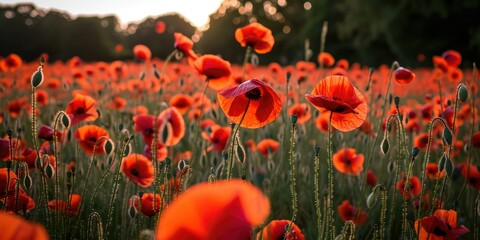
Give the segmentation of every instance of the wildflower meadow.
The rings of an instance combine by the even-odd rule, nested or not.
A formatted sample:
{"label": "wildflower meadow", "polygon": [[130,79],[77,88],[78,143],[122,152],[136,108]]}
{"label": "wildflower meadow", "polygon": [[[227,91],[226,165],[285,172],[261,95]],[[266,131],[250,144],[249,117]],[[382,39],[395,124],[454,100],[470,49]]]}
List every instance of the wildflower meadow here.
{"label": "wildflower meadow", "polygon": [[462,67],[462,54],[454,49],[447,49],[428,59],[433,67],[412,69],[394,60],[374,69],[346,59],[338,59],[328,52],[328,23],[323,25],[320,53],[314,57],[306,44],[304,60],[286,66],[278,63],[261,64],[262,56],[275,48],[276,40],[270,29],[256,21],[236,28],[234,36],[244,55],[243,64],[233,64],[216,54],[200,54],[195,51],[195,42],[181,32],[173,33],[174,45],[162,46],[172,52],[165,59],[153,58],[150,46],[139,44],[131,48],[134,58],[114,61],[85,61],[75,56],[66,62],[49,60],[48,52],[33,61],[26,61],[14,52],[0,59],[0,239],[232,239],[285,240],[321,239],[479,239],[480,223],[480,144],[478,84],[478,66]]}

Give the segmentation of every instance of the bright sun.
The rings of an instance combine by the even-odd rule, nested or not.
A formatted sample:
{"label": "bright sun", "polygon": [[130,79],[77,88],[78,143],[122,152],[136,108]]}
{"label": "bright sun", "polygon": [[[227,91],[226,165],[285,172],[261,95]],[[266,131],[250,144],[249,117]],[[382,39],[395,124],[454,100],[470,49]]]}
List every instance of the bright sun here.
{"label": "bright sun", "polygon": [[[188,19],[197,27],[201,27],[208,23],[209,15],[216,11],[223,0],[160,0],[156,1],[146,0],[137,0],[133,1],[121,0],[101,0],[103,1],[93,0],[75,1],[67,0],[63,1],[51,0],[32,0],[31,2],[41,8],[51,8],[66,11],[73,15],[107,15],[114,14],[118,16],[122,24],[126,24],[130,22],[139,22],[149,16],[158,16],[166,13],[177,12]],[[2,4],[14,4],[26,1],[12,0],[3,0]]]}

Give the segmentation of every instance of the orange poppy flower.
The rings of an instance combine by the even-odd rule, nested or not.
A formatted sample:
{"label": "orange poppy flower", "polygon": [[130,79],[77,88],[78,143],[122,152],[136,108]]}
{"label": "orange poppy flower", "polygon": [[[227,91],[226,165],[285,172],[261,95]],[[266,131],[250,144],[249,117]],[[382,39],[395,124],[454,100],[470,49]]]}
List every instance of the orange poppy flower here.
{"label": "orange poppy flower", "polygon": [[357,210],[355,206],[350,204],[349,200],[344,200],[338,207],[337,209],[341,220],[344,222],[351,220],[352,221],[357,225],[363,225],[367,220],[367,214],[365,211],[361,210]]}
{"label": "orange poppy flower", "polygon": [[463,71],[458,68],[449,68],[447,74],[447,79],[451,82],[457,83],[463,79]]}
{"label": "orange poppy flower", "polygon": [[439,209],[434,212],[434,215],[424,217],[420,220],[415,221],[415,230],[418,231],[419,221],[421,221],[421,228],[419,234],[419,240],[437,240],[452,239],[456,239],[470,231],[463,225],[457,226],[457,212],[454,210],[449,210]]}
{"label": "orange poppy flower", "polygon": [[170,98],[169,105],[176,108],[182,115],[185,114],[192,105],[193,104],[193,100],[192,97],[186,94],[177,94]]}
{"label": "orange poppy flower", "polygon": [[8,186],[8,193],[7,192],[8,173],[7,168],[0,168],[0,199],[3,199],[5,196],[5,194],[11,194],[15,193],[16,186],[17,176],[14,171],[10,170],[10,180]]}
{"label": "orange poppy flower", "polygon": [[100,127],[93,125],[86,125],[77,129],[74,136],[76,138],[84,152],[89,155],[93,155],[93,149],[97,140],[99,140],[97,145],[95,149],[95,154],[97,155],[106,153],[103,147],[106,140],[105,138],[99,139],[104,136],[109,138],[109,133],[104,129]]}
{"label": "orange poppy flower", "polygon": [[117,97],[119,96],[115,97],[108,102],[107,107],[110,109],[121,111],[124,109],[127,104],[127,100],[121,97]]}
{"label": "orange poppy flower", "polygon": [[211,132],[207,137],[207,138],[210,142],[212,144],[207,150],[209,151],[213,149],[218,152],[222,152],[225,148],[230,137],[231,131],[231,127],[220,127],[216,125],[211,127]]}
{"label": "orange poppy flower", "polygon": [[193,41],[181,33],[175,32],[174,35],[175,42],[174,43],[174,47],[178,50],[182,52],[187,57],[190,64],[198,58],[198,55],[192,50],[193,46]]}
{"label": "orange poppy flower", "polygon": [[405,196],[405,199],[409,200],[413,198],[415,198],[419,196],[421,191],[421,184],[419,178],[415,176],[411,176],[409,180],[410,186],[407,192],[406,193],[405,188],[406,180],[402,180],[397,183],[397,188],[400,192],[401,194]]}
{"label": "orange poppy flower", "polygon": [[264,139],[257,144],[257,149],[263,156],[267,156],[270,154],[274,154],[278,151],[280,144],[279,142],[272,139]]}
{"label": "orange poppy flower", "polygon": [[185,133],[185,123],[183,117],[179,111],[175,107],[170,107],[161,112],[158,117],[157,122],[158,124],[159,142],[166,146],[172,146],[177,144],[183,137]]}
{"label": "orange poppy flower", "polygon": [[[327,114],[319,114],[318,117],[315,118],[315,125],[317,128],[319,130],[323,132],[328,133],[329,117],[329,115]],[[336,128],[332,127],[332,131],[336,130],[334,129]]]}
{"label": "orange poppy flower", "polygon": [[410,70],[406,68],[400,67],[398,67],[395,71],[395,75],[394,73],[396,83],[400,85],[405,85],[409,83],[414,80],[416,75]]}
{"label": "orange poppy flower", "polygon": [[432,58],[434,66],[439,69],[444,73],[446,73],[448,70],[448,65],[445,59],[439,56],[433,56]]}
{"label": "orange poppy flower", "polygon": [[133,47],[133,53],[136,59],[140,61],[145,62],[150,61],[152,55],[150,50],[147,46],[139,44]]}
{"label": "orange poppy flower", "polygon": [[257,79],[251,79],[237,86],[225,90],[217,94],[219,104],[223,111],[231,121],[237,124],[241,122],[240,126],[247,128],[260,128],[275,120],[280,113],[282,106],[281,100],[274,90],[267,84]]}
{"label": "orange poppy flower", "polygon": [[236,29],[235,34],[235,39],[240,43],[242,47],[249,46],[253,48],[256,53],[262,54],[269,53],[272,49],[275,41],[273,36],[271,30],[259,23],[252,23],[244,27]]}
{"label": "orange poppy flower", "polygon": [[21,58],[17,54],[11,53],[13,54],[10,54],[4,59],[0,61],[0,71],[7,72],[12,72],[24,64]]}
{"label": "orange poppy flower", "polygon": [[194,66],[198,73],[207,76],[208,86],[217,91],[223,90],[231,84],[232,78],[231,66],[229,62],[224,60],[216,55],[207,54],[202,56],[195,60]]}
{"label": "orange poppy flower", "polygon": [[41,89],[37,90],[36,90],[35,94],[37,102],[38,102],[39,106],[44,106],[48,105],[48,94],[45,90]]}
{"label": "orange poppy flower", "polygon": [[289,116],[296,115],[297,117],[297,124],[302,124],[306,122],[310,119],[311,115],[308,105],[305,103],[295,103],[297,104],[293,104],[288,110],[288,114]]}
{"label": "orange poppy flower", "polygon": [[439,173],[439,168],[437,163],[432,162],[427,164],[426,173],[427,177],[432,180],[436,180],[438,178],[436,177],[443,178],[445,174],[445,170],[443,170],[440,172]]}
{"label": "orange poppy flower", "polygon": [[151,115],[143,114],[141,115],[135,116],[133,117],[134,125],[134,131],[136,132],[140,132],[142,135],[145,144],[150,146],[152,142],[154,137],[154,131],[155,117]]}
{"label": "orange poppy flower", "polygon": [[4,212],[0,212],[0,231],[2,235],[2,239],[7,240],[46,240],[50,239],[48,235],[47,231],[44,226],[37,223],[28,221],[16,215],[10,213]]}
{"label": "orange poppy flower", "polygon": [[251,152],[256,152],[257,150],[256,144],[254,140],[252,139],[248,139],[245,143],[248,148],[249,148]]}
{"label": "orange poppy flower", "polygon": [[48,202],[48,208],[51,210],[55,210],[62,214],[63,214],[70,217],[77,215],[79,210],[79,206],[81,202],[82,198],[82,196],[78,194],[72,194],[70,197],[69,201],[71,201],[69,206],[67,201],[61,200],[52,200]]}
{"label": "orange poppy flower", "polygon": [[11,118],[17,118],[21,113],[22,109],[24,109],[27,105],[27,101],[25,97],[23,97],[21,98],[12,100],[7,104],[7,108]]}
{"label": "orange poppy flower", "polygon": [[95,106],[96,100],[89,96],[78,93],[74,95],[74,99],[69,103],[66,109],[65,113],[69,116],[72,126],[80,122],[85,121],[87,122],[96,120],[98,118],[98,114]]}
{"label": "orange poppy flower", "polygon": [[336,66],[337,68],[341,68],[345,70],[348,70],[349,68],[349,64],[348,60],[344,59],[341,59],[337,61]]}
{"label": "orange poppy flower", "polygon": [[[257,188],[247,182],[239,180],[232,180],[228,181],[220,181],[213,183],[201,183],[189,188],[171,203],[169,207],[163,212],[156,228],[156,239],[199,240],[217,240],[224,239],[237,240],[250,239],[252,228],[262,224],[268,216],[270,212],[270,206],[268,198]],[[209,207],[205,208],[205,203],[209,203]],[[189,218],[189,222],[184,220]]]}
{"label": "orange poppy flower", "polygon": [[328,115],[332,114],[331,121],[332,126],[341,131],[346,132],[351,131],[361,126],[365,120],[367,113],[367,104],[364,97],[350,82],[347,77],[335,75],[337,76],[329,76],[320,81],[315,87],[311,93],[305,95],[306,99],[311,103],[323,114],[327,113]]}
{"label": "orange poppy flower", "polygon": [[462,61],[462,57],[460,53],[454,50],[447,50],[440,56],[443,58],[444,58],[449,67],[453,67],[454,68],[458,67],[461,63]]}
{"label": "orange poppy flower", "polygon": [[[280,239],[291,240],[304,240],[305,238],[300,229],[297,225],[289,220],[273,220],[261,230],[263,231],[258,232],[256,238],[258,240],[276,240]],[[286,234],[286,227],[290,225],[290,231]]]}
{"label": "orange poppy flower", "polygon": [[[19,213],[24,211],[28,212],[35,208],[35,202],[32,198],[27,195],[23,189],[19,188],[18,191],[18,196],[15,190],[9,193],[8,198],[6,204],[6,211],[17,212]],[[1,199],[0,200],[1,202],[5,202],[5,198]]]}
{"label": "orange poppy flower", "polygon": [[421,150],[426,150],[428,144],[429,134],[427,133],[422,133],[418,135],[414,138],[414,146],[418,147]]}
{"label": "orange poppy flower", "polygon": [[318,54],[317,59],[318,63],[324,66],[329,67],[333,66],[335,62],[335,60],[333,56],[329,53],[327,52],[322,52]]}
{"label": "orange poppy flower", "polygon": [[362,171],[363,170],[364,156],[363,154],[356,154],[356,150],[353,148],[345,148],[336,152],[333,156],[333,166],[340,172],[345,174],[358,176]]}
{"label": "orange poppy flower", "polygon": [[153,183],[154,179],[154,167],[152,162],[146,157],[140,154],[131,154],[122,159],[121,167],[121,171],[129,178],[138,185],[142,187],[149,187]]}
{"label": "orange poppy flower", "polygon": [[21,151],[20,160],[28,164],[29,169],[33,169],[37,167],[36,166],[35,162],[37,158],[37,153],[34,149],[30,148],[25,148]]}
{"label": "orange poppy flower", "polygon": [[[139,211],[146,216],[151,217],[155,216],[156,213],[160,212],[161,206],[162,206],[162,202],[161,198],[159,194],[147,193],[143,193],[141,199],[135,200],[133,201],[133,205],[136,210]],[[139,203],[140,201],[140,205],[139,207]],[[155,205],[154,207],[154,203],[155,201]]]}

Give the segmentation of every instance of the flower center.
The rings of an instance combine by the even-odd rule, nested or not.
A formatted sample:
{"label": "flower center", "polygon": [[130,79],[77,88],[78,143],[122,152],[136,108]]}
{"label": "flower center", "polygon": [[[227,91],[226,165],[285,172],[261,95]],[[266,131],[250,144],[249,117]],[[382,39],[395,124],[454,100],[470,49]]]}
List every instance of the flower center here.
{"label": "flower center", "polygon": [[261,97],[261,92],[259,88],[255,88],[245,93],[245,95],[248,99],[252,100],[256,101],[254,100],[259,100]]}

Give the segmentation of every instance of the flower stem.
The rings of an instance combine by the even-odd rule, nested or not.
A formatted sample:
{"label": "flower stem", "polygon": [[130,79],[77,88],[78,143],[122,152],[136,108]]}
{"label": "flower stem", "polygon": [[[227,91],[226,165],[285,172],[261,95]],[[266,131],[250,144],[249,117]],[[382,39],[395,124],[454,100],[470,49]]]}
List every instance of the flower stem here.
{"label": "flower stem", "polygon": [[230,181],[234,165],[234,149],[236,145],[236,134],[237,136],[239,130],[248,110],[250,103],[251,100],[249,99],[245,110],[240,120],[240,121],[236,127],[235,130],[231,136],[230,145],[231,143],[230,153],[228,157],[229,160],[227,170],[226,179]]}

